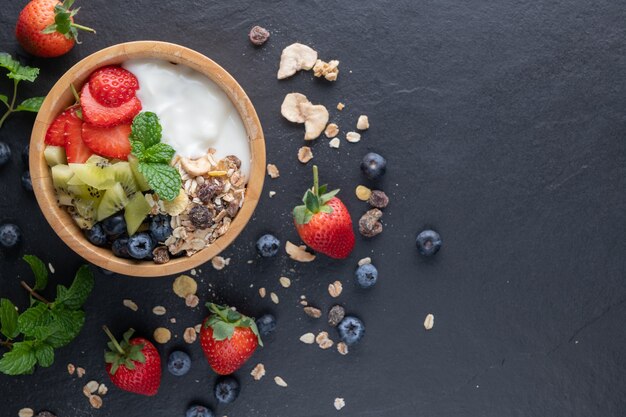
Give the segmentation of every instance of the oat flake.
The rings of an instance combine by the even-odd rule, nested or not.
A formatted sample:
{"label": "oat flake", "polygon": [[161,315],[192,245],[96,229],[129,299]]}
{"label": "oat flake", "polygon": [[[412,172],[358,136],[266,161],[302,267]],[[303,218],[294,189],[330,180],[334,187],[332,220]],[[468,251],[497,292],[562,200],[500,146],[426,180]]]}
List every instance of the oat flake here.
{"label": "oat flake", "polygon": [[288,386],[286,382],[280,376],[276,376],[274,379],[275,383],[279,386],[283,387],[287,387]]}
{"label": "oat flake", "polygon": [[329,284],[328,289],[329,294],[334,298],[338,297],[342,292],[342,284],[340,281],[336,281],[333,283]]}
{"label": "oat flake", "polygon": [[304,343],[307,344],[313,344],[315,341],[315,335],[312,333],[307,333],[303,335],[302,335],[299,340]]}
{"label": "oat flake", "polygon": [[271,300],[276,304],[280,303],[279,302],[279,299],[277,295],[273,292],[271,292],[270,295]]}
{"label": "oat flake", "polygon": [[123,301],[123,305],[133,311],[138,311],[138,307],[136,303],[129,299],[124,299]]}
{"label": "oat flake", "polygon": [[291,280],[287,277],[280,277],[279,280],[280,284],[285,288],[289,288],[291,285]]}
{"label": "oat flake", "polygon": [[425,319],[424,322],[424,327],[426,330],[430,330],[433,328],[434,324],[434,315],[432,314],[428,314]]}
{"label": "oat flake", "polygon": [[101,397],[97,395],[93,395],[89,397],[89,402],[91,406],[95,409],[98,409],[102,407],[103,402]]}
{"label": "oat flake", "polygon": [[152,310],[153,314],[160,316],[165,315],[166,313],[166,308],[162,306],[155,306]]}
{"label": "oat flake", "polygon": [[345,408],[345,400],[342,398],[335,398],[334,403],[334,408],[335,406],[336,410],[341,410],[344,406]]}
{"label": "oat flake", "polygon": [[258,363],[251,372],[252,377],[257,381],[261,379],[266,373],[264,366],[262,363]]}
{"label": "oat flake", "polygon": [[34,413],[33,409],[29,408],[21,408],[18,413],[18,417],[33,417]]}

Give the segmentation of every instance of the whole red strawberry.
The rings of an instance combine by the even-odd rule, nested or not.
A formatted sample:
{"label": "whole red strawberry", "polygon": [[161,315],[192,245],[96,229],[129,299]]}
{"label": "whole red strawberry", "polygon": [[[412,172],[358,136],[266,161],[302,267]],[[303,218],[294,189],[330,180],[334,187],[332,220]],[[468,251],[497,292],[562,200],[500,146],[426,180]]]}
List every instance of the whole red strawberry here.
{"label": "whole red strawberry", "polygon": [[294,222],[299,235],[303,242],[316,251],[323,253],[332,258],[343,259],[349,256],[355,244],[355,237],[349,212],[339,198],[334,197],[340,190],[326,191],[327,185],[318,186],[318,168],[313,166],[314,182],[313,189],[307,190],[303,198],[304,205],[296,206],[293,211]]}
{"label": "whole red strawberry", "polygon": [[215,372],[221,375],[231,374],[241,367],[252,355],[258,345],[263,346],[255,321],[248,317],[241,314],[227,306],[221,306],[207,302],[207,306],[213,314],[204,320],[200,334],[200,342],[205,355],[210,365]]}
{"label": "whole red strawberry", "polygon": [[108,346],[110,350],[105,352],[106,370],[114,384],[121,389],[129,392],[149,396],[157,395],[161,380],[161,361],[157,350],[152,343],[143,338],[131,338],[135,330],[129,329],[123,336],[123,341],[119,343],[107,327],[102,327],[110,339]]}
{"label": "whole red strawberry", "polygon": [[66,0],[62,3],[57,0],[31,0],[24,8],[19,15],[15,31],[17,40],[26,51],[36,56],[43,57],[56,57],[67,53],[76,43],[79,29],[96,33],[93,29],[74,23],[74,17],[78,9],[70,10],[75,0]]}

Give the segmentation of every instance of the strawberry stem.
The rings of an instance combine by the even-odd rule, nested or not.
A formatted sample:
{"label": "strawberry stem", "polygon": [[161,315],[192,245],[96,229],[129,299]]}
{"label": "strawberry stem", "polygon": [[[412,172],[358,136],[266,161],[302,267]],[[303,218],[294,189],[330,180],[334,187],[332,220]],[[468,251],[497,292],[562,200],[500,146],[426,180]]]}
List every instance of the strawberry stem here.
{"label": "strawberry stem", "polygon": [[120,354],[124,355],[126,353],[125,352],[116,339],[109,329],[106,325],[103,325],[103,329],[113,344],[115,348]]}
{"label": "strawberry stem", "polygon": [[317,165],[313,165],[313,172],[314,190],[314,194],[317,196],[319,196],[319,184],[318,173],[318,169]]}
{"label": "strawberry stem", "polygon": [[21,281],[20,283],[22,287],[26,289],[33,297],[46,304],[46,305],[50,305],[51,303],[46,299],[40,295],[28,285],[25,281]]}
{"label": "strawberry stem", "polygon": [[79,24],[73,23],[72,22],[70,26],[71,26],[77,29],[87,31],[92,33],[96,33],[97,32],[93,29]]}

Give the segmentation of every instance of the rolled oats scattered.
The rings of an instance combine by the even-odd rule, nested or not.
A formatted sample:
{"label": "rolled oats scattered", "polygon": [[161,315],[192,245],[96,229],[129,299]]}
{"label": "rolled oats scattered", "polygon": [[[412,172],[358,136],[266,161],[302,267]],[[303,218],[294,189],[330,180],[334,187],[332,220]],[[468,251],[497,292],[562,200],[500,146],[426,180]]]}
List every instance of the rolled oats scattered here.
{"label": "rolled oats scattered", "polygon": [[279,171],[276,165],[272,164],[267,164],[267,171],[269,176],[273,179],[278,178],[280,175]]}
{"label": "rolled oats scattered", "polygon": [[283,387],[287,387],[288,386],[284,379],[279,376],[276,376],[274,379],[275,383],[279,386]]}
{"label": "rolled oats scattered", "polygon": [[334,123],[329,123],[331,124],[328,124],[324,132],[326,137],[330,139],[335,137],[339,134],[339,129],[338,125]]}
{"label": "rolled oats scattered", "polygon": [[369,121],[368,116],[364,115],[360,115],[357,121],[356,128],[359,130],[367,130],[369,127]]}
{"label": "rolled oats scattered", "polygon": [[170,322],[174,324],[174,322],[175,324],[177,320],[175,319],[177,318],[172,317],[171,319],[170,317]]}
{"label": "rolled oats scattered", "polygon": [[160,316],[165,315],[166,313],[166,308],[162,306],[155,306],[152,310],[153,314]]}
{"label": "rolled oats scattered", "polygon": [[433,328],[434,324],[434,315],[432,314],[428,314],[425,319],[424,322],[424,327],[426,330],[430,330]]}
{"label": "rolled oats scattered", "polygon": [[173,290],[175,294],[182,298],[186,297],[190,294],[195,294],[197,291],[197,283],[194,279],[189,276],[185,275],[181,275],[176,278],[173,284]]}
{"label": "rolled oats scattered", "polygon": [[50,271],[50,273],[54,274],[55,273],[55,269],[53,265],[50,263],[48,263],[48,267]]}
{"label": "rolled oats scattered", "polygon": [[186,306],[193,308],[195,308],[199,303],[199,298],[197,295],[193,294],[189,294],[185,299],[185,302]]}
{"label": "rolled oats scattered", "polygon": [[259,381],[266,373],[264,365],[260,363],[255,366],[251,372],[251,374],[254,379],[254,380]]}
{"label": "rolled oats scattered", "polygon": [[78,378],[82,378],[85,374],[86,373],[85,369],[81,367],[77,367],[76,369],[76,373],[78,377]]}
{"label": "rolled oats scattered", "polygon": [[341,294],[343,287],[342,288],[342,283],[340,281],[336,281],[328,285],[328,291],[331,296],[331,297],[336,298]]}
{"label": "rolled oats scattered", "polygon": [[264,287],[260,287],[258,291],[259,291],[259,294],[261,298],[265,298],[266,294],[266,289]]}
{"label": "rolled oats scattered", "polygon": [[123,305],[133,311],[138,311],[138,307],[136,303],[129,299],[124,299],[123,301]]}
{"label": "rolled oats scattered", "polygon": [[337,345],[337,349],[340,354],[343,355],[347,355],[349,351],[348,348],[348,346],[343,342],[339,342]]}
{"label": "rolled oats scattered", "polygon": [[358,261],[358,266],[361,266],[367,264],[371,264],[371,258],[369,257],[365,257]]}
{"label": "rolled oats scattered", "polygon": [[331,148],[335,148],[335,149],[339,148],[340,144],[340,139],[336,137],[329,141],[329,145]]}
{"label": "rolled oats scattered", "polygon": [[291,281],[288,277],[284,277],[284,276],[279,278],[279,281],[282,287],[287,288],[289,288],[291,285]]}
{"label": "rolled oats scattered", "polygon": [[69,375],[73,375],[75,373],[75,369],[76,369],[74,365],[70,363],[67,366],[67,370],[69,374]]}
{"label": "rolled oats scattered", "polygon": [[269,193],[268,193],[270,198],[271,198],[276,195],[276,192],[274,191],[269,191]]}
{"label": "rolled oats scattered", "polygon": [[362,185],[358,185],[356,188],[355,193],[358,199],[362,201],[368,201],[372,193],[371,189],[367,187]]}
{"label": "rolled oats scattered", "polygon": [[320,309],[310,306],[304,308],[304,312],[310,317],[315,318],[320,318],[322,314]]}
{"label": "rolled oats scattered", "polygon": [[336,410],[341,410],[344,406],[345,408],[345,400],[342,398],[335,398],[334,403],[334,408],[335,406]]}
{"label": "rolled oats scattered", "polygon": [[97,381],[93,380],[91,381],[90,381],[84,386],[83,391],[89,393],[87,394],[91,394],[95,393],[98,389],[100,384]]}
{"label": "rolled oats scattered", "polygon": [[91,406],[95,409],[98,409],[102,407],[103,403],[102,399],[100,396],[96,395],[91,395],[89,398],[89,402]]}
{"label": "rolled oats scattered", "polygon": [[23,408],[18,411],[18,417],[33,417],[34,413],[33,409],[29,408]]}
{"label": "rolled oats scattered", "polygon": [[333,346],[334,342],[327,336],[329,336],[327,332],[323,331],[316,336],[315,341],[321,349],[327,349]]}
{"label": "rolled oats scattered", "polygon": [[101,383],[98,388],[97,393],[102,396],[107,394],[108,392],[108,388],[105,384]]}
{"label": "rolled oats scattered", "polygon": [[185,329],[183,336],[184,341],[189,344],[190,344],[194,343],[197,337],[197,333],[194,327],[189,327]]}
{"label": "rolled oats scattered", "polygon": [[308,304],[309,303],[305,300],[301,300],[300,303],[302,306],[307,306]]}
{"label": "rolled oats scattered", "polygon": [[83,386],[82,391],[85,396],[89,398],[92,394],[92,393],[89,388],[88,388],[87,385]]}
{"label": "rolled oats scattered", "polygon": [[299,262],[310,262],[315,259],[315,255],[312,254],[306,251],[306,246],[302,245],[303,246],[297,246],[289,241],[286,241],[285,249],[290,258]]}
{"label": "rolled oats scattered", "polygon": [[356,143],[360,141],[361,140],[361,136],[359,133],[351,131],[346,134],[346,140],[351,143]]}
{"label": "rolled oats scattered", "polygon": [[217,257],[212,258],[211,262],[214,269],[219,270],[221,270],[227,265],[224,258],[220,256],[215,256]]}
{"label": "rolled oats scattered", "polygon": [[341,102],[340,101],[337,105],[337,110],[341,111],[345,108],[345,104]]}
{"label": "rolled oats scattered", "polygon": [[339,305],[335,305],[329,310],[328,317],[328,324],[332,327],[336,327],[343,319],[345,315],[345,308]]}
{"label": "rolled oats scattered", "polygon": [[315,335],[312,333],[306,333],[299,338],[300,341],[306,344],[313,344],[315,341]]}
{"label": "rolled oats scattered", "polygon": [[171,333],[169,329],[162,327],[158,327],[160,328],[155,329],[153,336],[155,341],[158,343],[163,344],[167,343],[171,338]]}
{"label": "rolled oats scattered", "polygon": [[298,151],[298,160],[302,163],[306,164],[308,162],[312,159],[313,159],[313,154],[311,148],[307,146],[302,146]]}
{"label": "rolled oats scattered", "polygon": [[279,297],[273,292],[271,292],[270,295],[271,300],[276,304],[280,303],[279,302]]}

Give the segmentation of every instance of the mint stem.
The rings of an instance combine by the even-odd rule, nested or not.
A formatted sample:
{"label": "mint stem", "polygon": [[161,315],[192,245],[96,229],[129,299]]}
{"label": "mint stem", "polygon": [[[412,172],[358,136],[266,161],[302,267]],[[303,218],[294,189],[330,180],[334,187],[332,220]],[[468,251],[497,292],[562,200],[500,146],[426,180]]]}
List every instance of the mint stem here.
{"label": "mint stem", "polygon": [[313,172],[314,188],[314,192],[315,196],[319,196],[319,186],[318,173],[318,169],[317,165],[313,165]]}
{"label": "mint stem", "polygon": [[17,91],[17,87],[20,80],[16,79],[14,79],[14,84],[13,95],[11,103],[8,107],[8,109],[6,113],[0,119],[0,129],[7,118],[14,110],[15,103],[16,101]]}
{"label": "mint stem", "polygon": [[13,344],[13,343],[7,340],[7,341],[0,340],[0,346],[3,346],[8,348],[12,348]]}
{"label": "mint stem", "polygon": [[120,354],[124,355],[125,353],[124,351],[114,336],[106,325],[103,325],[103,329],[113,344],[115,348]]}
{"label": "mint stem", "polygon": [[21,281],[20,283],[22,287],[26,289],[33,297],[46,304],[46,305],[50,305],[52,303],[46,299],[33,290],[25,281]]}

